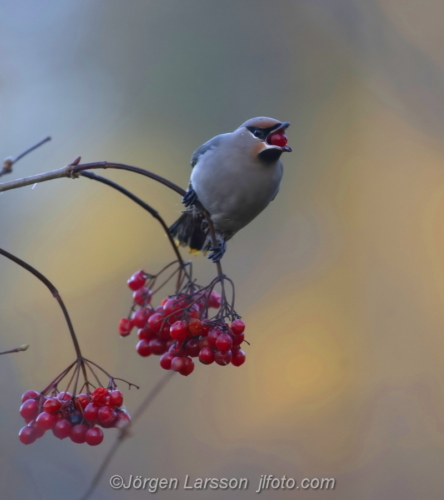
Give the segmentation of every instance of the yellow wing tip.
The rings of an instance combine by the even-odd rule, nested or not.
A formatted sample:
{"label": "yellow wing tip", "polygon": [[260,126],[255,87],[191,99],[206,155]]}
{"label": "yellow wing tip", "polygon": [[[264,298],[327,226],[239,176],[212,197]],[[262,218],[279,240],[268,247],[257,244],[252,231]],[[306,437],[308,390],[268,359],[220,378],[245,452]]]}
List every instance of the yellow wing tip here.
{"label": "yellow wing tip", "polygon": [[197,255],[201,253],[204,255],[207,255],[208,251],[204,251],[197,249],[189,247],[188,246],[185,242],[181,242],[177,239],[175,237],[174,242],[178,247],[188,247],[188,252],[193,255]]}

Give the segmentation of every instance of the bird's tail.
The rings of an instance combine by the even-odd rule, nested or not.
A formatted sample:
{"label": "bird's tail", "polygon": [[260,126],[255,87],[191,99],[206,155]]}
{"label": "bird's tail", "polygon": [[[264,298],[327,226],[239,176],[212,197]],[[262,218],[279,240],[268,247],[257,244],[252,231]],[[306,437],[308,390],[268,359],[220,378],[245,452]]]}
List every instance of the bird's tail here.
{"label": "bird's tail", "polygon": [[184,211],[177,221],[169,228],[170,233],[177,241],[180,246],[188,246],[191,252],[196,252],[208,250],[208,243],[207,239],[208,235],[208,231],[205,225],[203,215],[191,209]]}

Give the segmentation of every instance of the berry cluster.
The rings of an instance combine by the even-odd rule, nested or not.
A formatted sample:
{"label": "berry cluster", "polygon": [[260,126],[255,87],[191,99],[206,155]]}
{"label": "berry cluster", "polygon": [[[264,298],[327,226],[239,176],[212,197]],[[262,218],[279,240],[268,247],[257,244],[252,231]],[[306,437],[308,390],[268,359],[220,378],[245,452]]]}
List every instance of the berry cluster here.
{"label": "berry cluster", "polygon": [[24,444],[30,444],[44,435],[50,429],[57,438],[64,439],[68,437],[75,443],[86,443],[92,446],[100,444],[103,440],[103,432],[98,426],[105,428],[115,427],[122,428],[131,421],[130,415],[122,408],[123,402],[123,394],[118,390],[109,390],[104,387],[99,387],[89,394],[79,394],[75,397],[68,392],[53,393],[50,397],[32,390],[26,391],[22,396],[22,404],[20,408],[20,414],[24,419],[27,425],[20,430],[19,439]]}
{"label": "berry cluster", "polygon": [[239,348],[244,340],[245,323],[236,315],[232,315],[231,326],[226,322],[221,312],[211,319],[208,312],[210,308],[221,309],[222,297],[214,290],[193,287],[162,300],[156,309],[150,304],[153,294],[146,282],[149,275],[139,270],[128,281],[128,286],[133,292],[134,303],[130,317],[120,319],[119,332],[121,336],[128,336],[134,327],[138,328],[139,341],[136,346],[136,350],[140,356],[146,357],[153,354],[160,356],[160,366],[167,370],[173,370],[187,377],[194,369],[194,358],[198,357],[200,362],[207,365],[215,362],[222,366],[228,365],[241,366],[245,360],[245,353]]}

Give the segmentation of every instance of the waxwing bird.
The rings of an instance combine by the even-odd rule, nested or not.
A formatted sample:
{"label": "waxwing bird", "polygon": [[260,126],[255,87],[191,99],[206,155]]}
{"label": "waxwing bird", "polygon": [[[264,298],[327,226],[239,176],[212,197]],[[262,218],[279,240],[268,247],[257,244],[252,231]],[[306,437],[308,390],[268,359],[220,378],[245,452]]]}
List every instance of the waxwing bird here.
{"label": "waxwing bird", "polygon": [[[170,228],[170,232],[180,245],[190,247],[191,251],[211,251],[209,258],[215,262],[221,260],[226,248],[226,242],[237,232],[253,220],[276,196],[279,190],[284,168],[280,159],[282,152],[291,152],[285,133],[289,123],[266,117],[257,117],[247,121],[234,131],[216,136],[198,148],[193,154],[191,160],[192,171],[188,189],[182,200],[186,209],[179,218]],[[201,208],[202,207],[209,213],[215,229],[218,245],[212,246]]]}

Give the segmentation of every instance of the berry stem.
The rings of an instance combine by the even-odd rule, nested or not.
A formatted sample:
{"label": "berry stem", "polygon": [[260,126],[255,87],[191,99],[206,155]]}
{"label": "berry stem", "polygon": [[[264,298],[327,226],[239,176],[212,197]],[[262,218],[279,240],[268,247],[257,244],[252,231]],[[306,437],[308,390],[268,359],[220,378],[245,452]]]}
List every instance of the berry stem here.
{"label": "berry stem", "polygon": [[77,360],[71,364],[61,373],[41,391],[41,394],[44,395],[52,388],[55,388],[58,384],[69,372],[74,366],[76,364]]}
{"label": "berry stem", "polygon": [[125,383],[130,387],[132,386],[137,388],[138,390],[140,387],[124,379],[114,377],[111,375],[105,370],[94,362],[85,358],[83,358],[83,360],[88,366],[92,373],[94,374],[94,373],[91,366],[88,365],[92,365],[94,366],[106,375],[112,383],[114,386],[114,380],[119,380]]}

